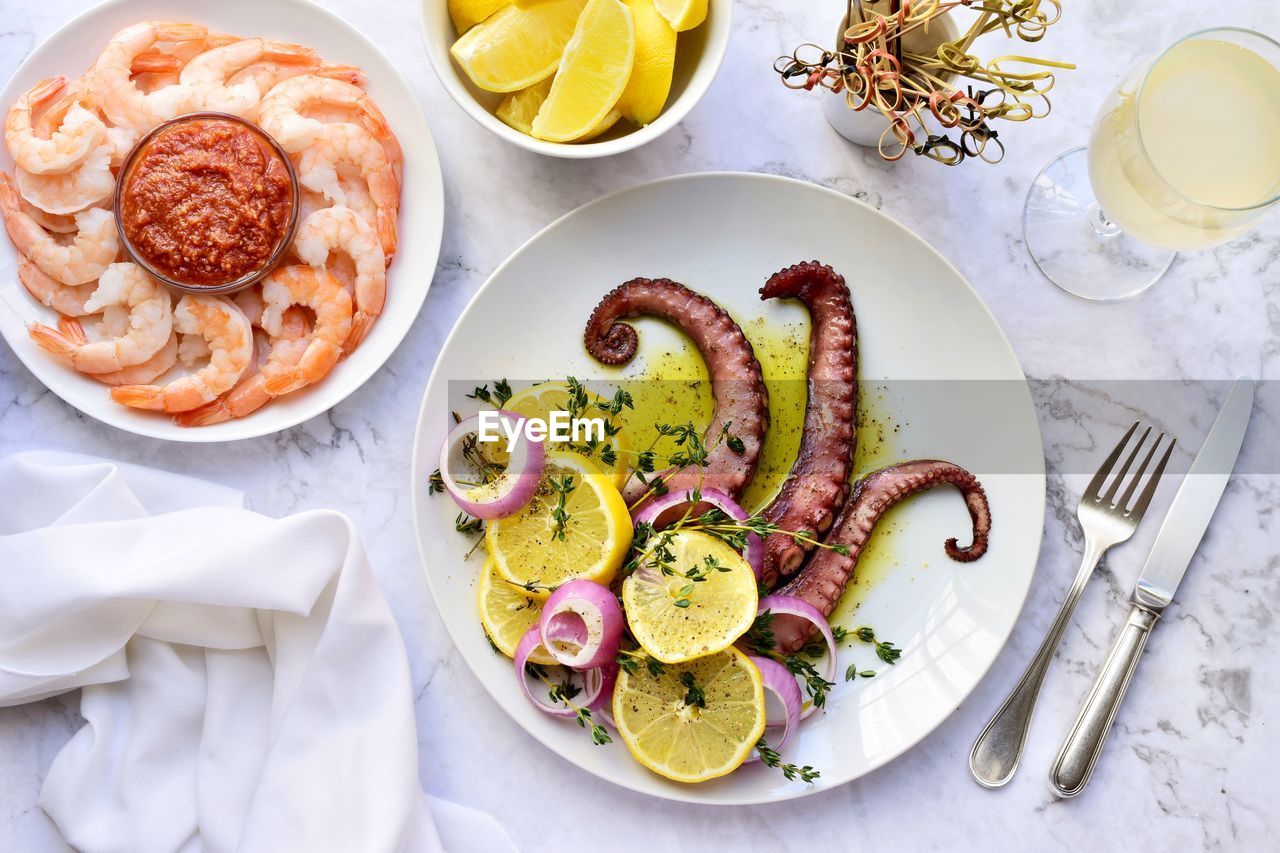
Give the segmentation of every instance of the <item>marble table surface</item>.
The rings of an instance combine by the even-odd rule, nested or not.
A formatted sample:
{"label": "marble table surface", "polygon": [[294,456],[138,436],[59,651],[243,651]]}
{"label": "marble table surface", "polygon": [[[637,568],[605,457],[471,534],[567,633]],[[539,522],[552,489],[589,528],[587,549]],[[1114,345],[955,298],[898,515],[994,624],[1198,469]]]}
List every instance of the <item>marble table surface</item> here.
{"label": "marble table surface", "polygon": [[[1092,785],[1078,800],[1055,799],[1045,772],[1118,622],[1156,525],[1111,557],[1088,589],[1051,672],[1020,776],[1003,792],[982,790],[968,778],[965,760],[971,740],[1039,643],[1074,572],[1081,540],[1073,515],[1087,461],[1111,442],[1130,411],[1086,380],[1280,379],[1280,215],[1228,246],[1178,258],[1165,281],[1137,301],[1107,307],[1080,302],[1049,285],[1029,262],[1019,233],[1022,198],[1035,173],[1052,155],[1085,141],[1096,105],[1127,67],[1181,33],[1227,22],[1280,34],[1280,8],[1271,0],[1234,0],[1211,4],[1180,0],[1119,12],[1105,0],[1066,2],[1065,18],[1034,51],[1077,61],[1078,70],[1060,75],[1050,119],[1008,129],[1009,157],[998,167],[974,163],[949,170],[919,159],[888,164],[834,136],[821,117],[815,95],[784,91],[769,68],[775,55],[830,32],[840,2],[789,3],[737,0],[729,55],[709,94],[680,127],[639,151],[607,160],[575,162],[542,158],[504,144],[467,119],[440,87],[421,48],[414,0],[321,0],[379,44],[410,81],[432,126],[444,167],[447,209],[443,248],[433,287],[408,338],[374,379],[329,413],[277,435],[227,446],[166,444],[125,434],[82,416],[44,389],[6,348],[0,347],[0,455],[33,447],[75,450],[186,472],[247,490],[258,509],[275,515],[326,506],[352,515],[408,641],[416,686],[424,784],[430,792],[494,813],[523,849],[588,850],[608,838],[615,849],[875,849],[1142,849],[1261,849],[1279,835],[1280,743],[1273,730],[1280,690],[1280,638],[1272,634],[1280,597],[1280,467],[1275,466],[1275,407],[1257,414],[1245,449],[1251,471],[1233,479],[1177,602],[1155,634]],[[779,173],[829,186],[879,208],[918,232],[956,265],[989,304],[1034,384],[1050,473],[1044,544],[1036,579],[1012,639],[985,680],[943,725],[905,756],[852,784],[785,805],[711,809],[658,801],[601,783],[533,742],[492,702],[452,647],[429,597],[413,543],[406,475],[418,402],[441,342],[472,294],[507,255],[552,219],[606,192],[653,178],[707,169]],[[40,781],[55,753],[80,723],[75,695],[0,712],[0,851],[66,849],[36,803]],[[0,0],[0,76],[7,76],[33,47],[87,4],[82,0]],[[1223,386],[1202,386],[1183,438],[1193,448],[1206,431]],[[1141,388],[1156,401],[1186,386],[1173,381]]]}

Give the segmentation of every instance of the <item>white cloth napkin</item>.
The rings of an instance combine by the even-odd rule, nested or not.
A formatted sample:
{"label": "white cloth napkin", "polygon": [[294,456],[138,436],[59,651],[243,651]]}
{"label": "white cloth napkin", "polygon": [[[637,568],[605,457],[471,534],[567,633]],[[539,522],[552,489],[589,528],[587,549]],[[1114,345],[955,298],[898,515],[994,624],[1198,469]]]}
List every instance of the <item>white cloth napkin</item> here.
{"label": "white cloth napkin", "polygon": [[69,843],[83,851],[271,851],[500,851],[516,849],[502,828],[487,815],[425,796],[419,783],[417,738],[408,665],[403,641],[349,519],[333,511],[312,511],[277,520],[246,510],[242,494],[204,481],[90,457],[58,453],[25,453],[0,461],[0,705],[20,704],[81,687],[85,725],[56,756],[39,801]]}

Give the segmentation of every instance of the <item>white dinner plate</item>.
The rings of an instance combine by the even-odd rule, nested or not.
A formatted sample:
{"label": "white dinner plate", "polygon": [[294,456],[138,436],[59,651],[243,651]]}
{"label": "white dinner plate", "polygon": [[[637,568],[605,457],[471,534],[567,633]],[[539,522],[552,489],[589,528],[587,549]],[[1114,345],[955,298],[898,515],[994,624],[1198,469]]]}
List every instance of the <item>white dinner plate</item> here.
{"label": "white dinner plate", "polygon": [[[397,253],[388,274],[387,300],[382,315],[360,347],[316,385],[275,401],[247,417],[212,426],[184,429],[173,424],[168,416],[129,409],[110,400],[106,386],[72,371],[41,350],[25,333],[28,322],[53,322],[57,315],[34,300],[16,279],[16,255],[8,239],[0,240],[0,330],[11,349],[45,386],[71,405],[95,419],[140,435],[179,441],[206,442],[249,438],[277,432],[328,410],[358,388],[383,365],[407,333],[421,307],[435,270],[443,228],[443,188],[439,163],[429,127],[407,83],[370,41],[338,16],[306,0],[220,0],[215,4],[196,0],[112,0],[87,11],[54,33],[23,62],[0,94],[2,110],[39,80],[59,74],[74,78],[88,69],[112,34],[131,23],[148,19],[189,21],[241,36],[263,36],[310,46],[330,62],[360,66],[367,75],[366,88],[384,113],[405,151]],[[0,168],[12,175],[13,161],[0,145]]]}
{"label": "white dinner plate", "polygon": [[[694,802],[753,803],[801,796],[852,780],[901,754],[939,725],[977,684],[1003,646],[1018,616],[1035,568],[1042,532],[1045,486],[1039,429],[1024,376],[1002,332],[975,292],[954,268],[906,228],[850,197],[803,182],[761,174],[693,174],[645,184],[587,204],[544,229],[495,271],[464,312],[440,354],[423,400],[415,443],[411,485],[419,549],[436,605],[461,654],[496,701],[528,732],[564,758],[607,780],[651,795]],[[747,330],[807,323],[804,308],[793,301],[763,303],[756,292],[770,274],[793,263],[816,258],[831,265],[848,279],[859,326],[862,383],[891,380],[868,404],[892,413],[887,439],[901,458],[937,457],[963,464],[980,476],[989,496],[993,518],[989,552],[971,565],[951,562],[941,547],[950,535],[968,542],[969,519],[954,489],[937,489],[909,501],[875,535],[874,546],[894,564],[870,589],[859,588],[857,610],[845,627],[867,624],[904,650],[896,666],[883,665],[868,645],[854,643],[840,651],[838,681],[825,710],[804,721],[782,757],[822,772],[815,785],[787,781],[775,770],[753,764],[713,782],[690,786],[664,780],[635,762],[620,741],[597,747],[574,722],[541,714],[522,697],[510,661],[492,651],[478,622],[475,599],[480,557],[464,558],[473,540],[454,531],[455,505],[444,495],[428,496],[426,487],[463,384],[489,379],[600,378],[618,374],[595,363],[582,346],[582,328],[598,300],[614,286],[636,276],[673,278],[716,300]],[[640,356],[624,373],[634,373],[681,338],[660,320],[639,320]],[[844,682],[846,665],[879,670],[877,677]],[[860,441],[879,440],[863,429]]]}

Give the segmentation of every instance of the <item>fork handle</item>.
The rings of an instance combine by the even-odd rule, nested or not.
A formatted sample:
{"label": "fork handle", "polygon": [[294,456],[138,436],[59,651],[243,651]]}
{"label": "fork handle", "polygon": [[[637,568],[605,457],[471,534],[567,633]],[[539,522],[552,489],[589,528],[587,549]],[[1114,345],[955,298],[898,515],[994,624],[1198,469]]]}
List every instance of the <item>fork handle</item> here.
{"label": "fork handle", "polygon": [[1081,563],[1074,580],[1047,635],[1020,680],[976,739],[969,756],[969,769],[975,781],[987,788],[1000,788],[1012,778],[1018,767],[1043,681],[1085,586],[1106,548],[1087,539]]}
{"label": "fork handle", "polygon": [[1051,782],[1057,794],[1063,797],[1074,797],[1082,791],[1090,778],[1136,667],[1159,613],[1134,603],[1124,625],[1118,634],[1105,661],[1097,675],[1075,722],[1065,740],[1051,771]]}

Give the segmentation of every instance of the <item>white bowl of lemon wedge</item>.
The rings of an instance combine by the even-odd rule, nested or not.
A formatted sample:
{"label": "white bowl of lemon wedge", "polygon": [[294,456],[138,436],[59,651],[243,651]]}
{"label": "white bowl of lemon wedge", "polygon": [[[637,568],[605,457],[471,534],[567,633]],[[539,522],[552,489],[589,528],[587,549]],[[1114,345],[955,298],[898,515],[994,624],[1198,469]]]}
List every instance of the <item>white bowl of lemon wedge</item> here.
{"label": "white bowl of lemon wedge", "polygon": [[538,153],[567,158],[588,158],[614,155],[643,145],[678,124],[707,91],[725,56],[729,35],[732,0],[423,0],[423,29],[427,54],[446,91],[465,112],[484,127],[513,144]]}

